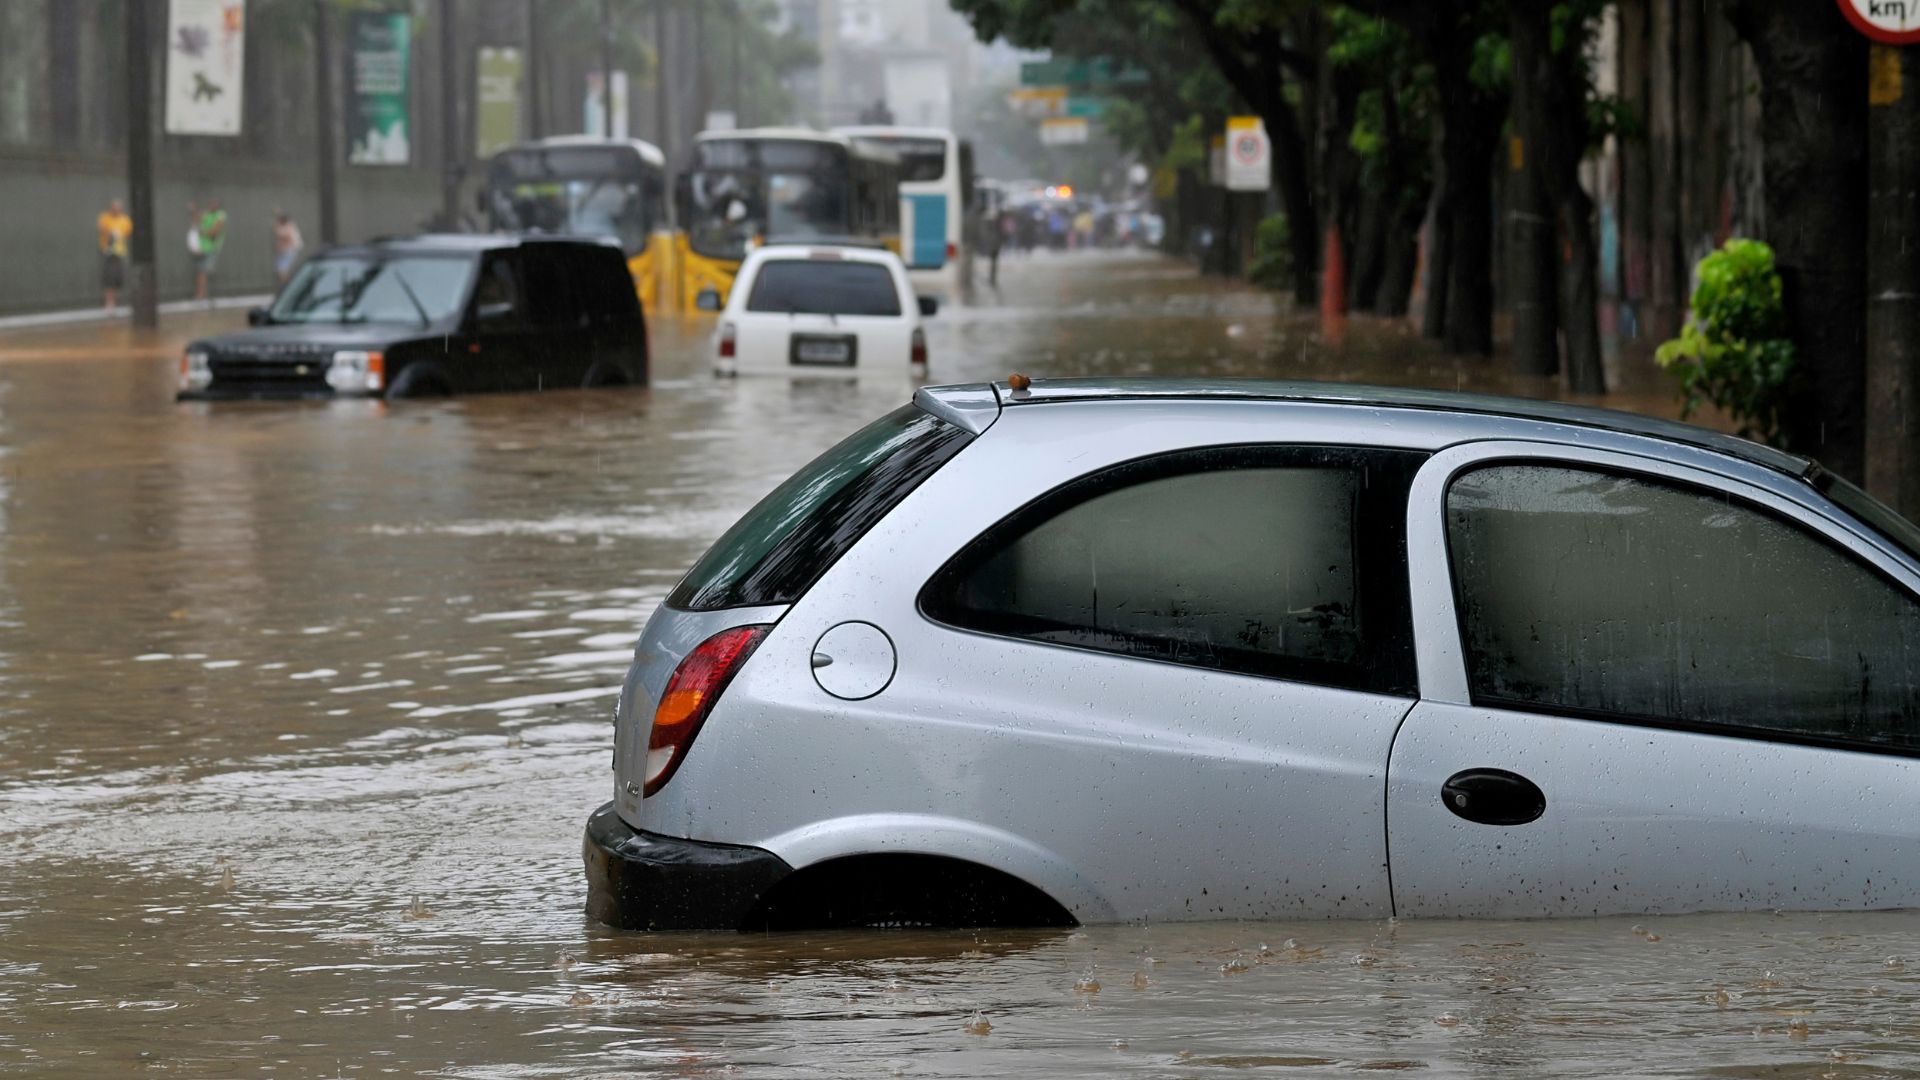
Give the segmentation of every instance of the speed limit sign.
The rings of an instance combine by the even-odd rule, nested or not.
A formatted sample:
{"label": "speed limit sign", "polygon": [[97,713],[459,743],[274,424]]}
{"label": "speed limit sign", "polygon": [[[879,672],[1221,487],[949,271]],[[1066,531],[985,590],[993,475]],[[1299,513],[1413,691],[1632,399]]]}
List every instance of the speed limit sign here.
{"label": "speed limit sign", "polygon": [[1842,13],[1857,30],[1873,40],[1892,45],[1920,44],[1920,0],[1837,0]]}

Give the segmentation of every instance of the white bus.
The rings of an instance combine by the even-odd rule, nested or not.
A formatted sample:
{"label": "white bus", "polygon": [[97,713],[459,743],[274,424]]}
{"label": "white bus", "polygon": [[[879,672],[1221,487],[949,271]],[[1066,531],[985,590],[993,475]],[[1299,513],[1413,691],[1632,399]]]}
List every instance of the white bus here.
{"label": "white bus", "polygon": [[894,152],[900,158],[901,254],[913,278],[937,284],[956,283],[969,271],[975,223],[973,163],[971,145],[946,129],[885,126],[847,126],[833,129],[859,143],[876,144]]}

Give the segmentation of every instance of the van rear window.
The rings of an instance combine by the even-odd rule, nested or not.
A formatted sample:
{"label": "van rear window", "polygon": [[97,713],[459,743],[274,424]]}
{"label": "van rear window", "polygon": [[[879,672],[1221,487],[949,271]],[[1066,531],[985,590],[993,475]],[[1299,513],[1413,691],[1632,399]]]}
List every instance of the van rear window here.
{"label": "van rear window", "polygon": [[815,459],[775,489],[732,526],[692,568],[667,599],[667,605],[686,612],[793,603],[874,524],[970,441],[972,435],[909,404],[870,424]]}
{"label": "van rear window", "polygon": [[868,262],[842,262],[819,259],[768,260],[760,266],[747,306],[749,312],[850,315],[855,316],[900,316],[902,309],[894,278],[887,265]]}

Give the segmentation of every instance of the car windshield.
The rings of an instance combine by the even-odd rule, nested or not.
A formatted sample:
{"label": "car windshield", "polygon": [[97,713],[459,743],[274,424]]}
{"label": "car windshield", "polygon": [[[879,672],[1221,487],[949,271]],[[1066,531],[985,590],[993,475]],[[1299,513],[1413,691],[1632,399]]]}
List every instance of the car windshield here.
{"label": "car windshield", "polygon": [[318,258],[303,265],[274,301],[269,314],[273,323],[393,323],[425,325],[455,313],[466,296],[476,261],[466,256],[407,255],[403,256],[337,255]]}
{"label": "car windshield", "polygon": [[749,312],[867,316],[900,316],[902,309],[894,278],[885,265],[867,262],[845,262],[822,259],[778,259],[762,263],[746,307]]}

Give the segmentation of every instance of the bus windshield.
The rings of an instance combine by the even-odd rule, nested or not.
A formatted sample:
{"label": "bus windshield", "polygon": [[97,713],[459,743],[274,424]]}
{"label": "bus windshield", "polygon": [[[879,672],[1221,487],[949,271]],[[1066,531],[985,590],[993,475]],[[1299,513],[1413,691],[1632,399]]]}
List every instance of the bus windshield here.
{"label": "bus windshield", "polygon": [[736,259],[744,257],[750,240],[763,242],[841,238],[853,233],[850,209],[851,188],[846,152],[838,145],[791,140],[709,140],[698,144],[696,164],[687,181],[687,239],[694,250],[710,257]]}
{"label": "bus windshield", "polygon": [[614,239],[628,255],[644,249],[652,225],[653,201],[636,156],[619,148],[570,147],[566,148],[529,148],[505,151],[495,157],[489,172],[488,207],[495,230],[593,236]]}
{"label": "bus windshield", "polygon": [[947,151],[946,140],[934,138],[865,135],[856,137],[857,143],[890,151],[898,156],[900,163],[900,179],[902,183],[939,181],[945,176]]}

